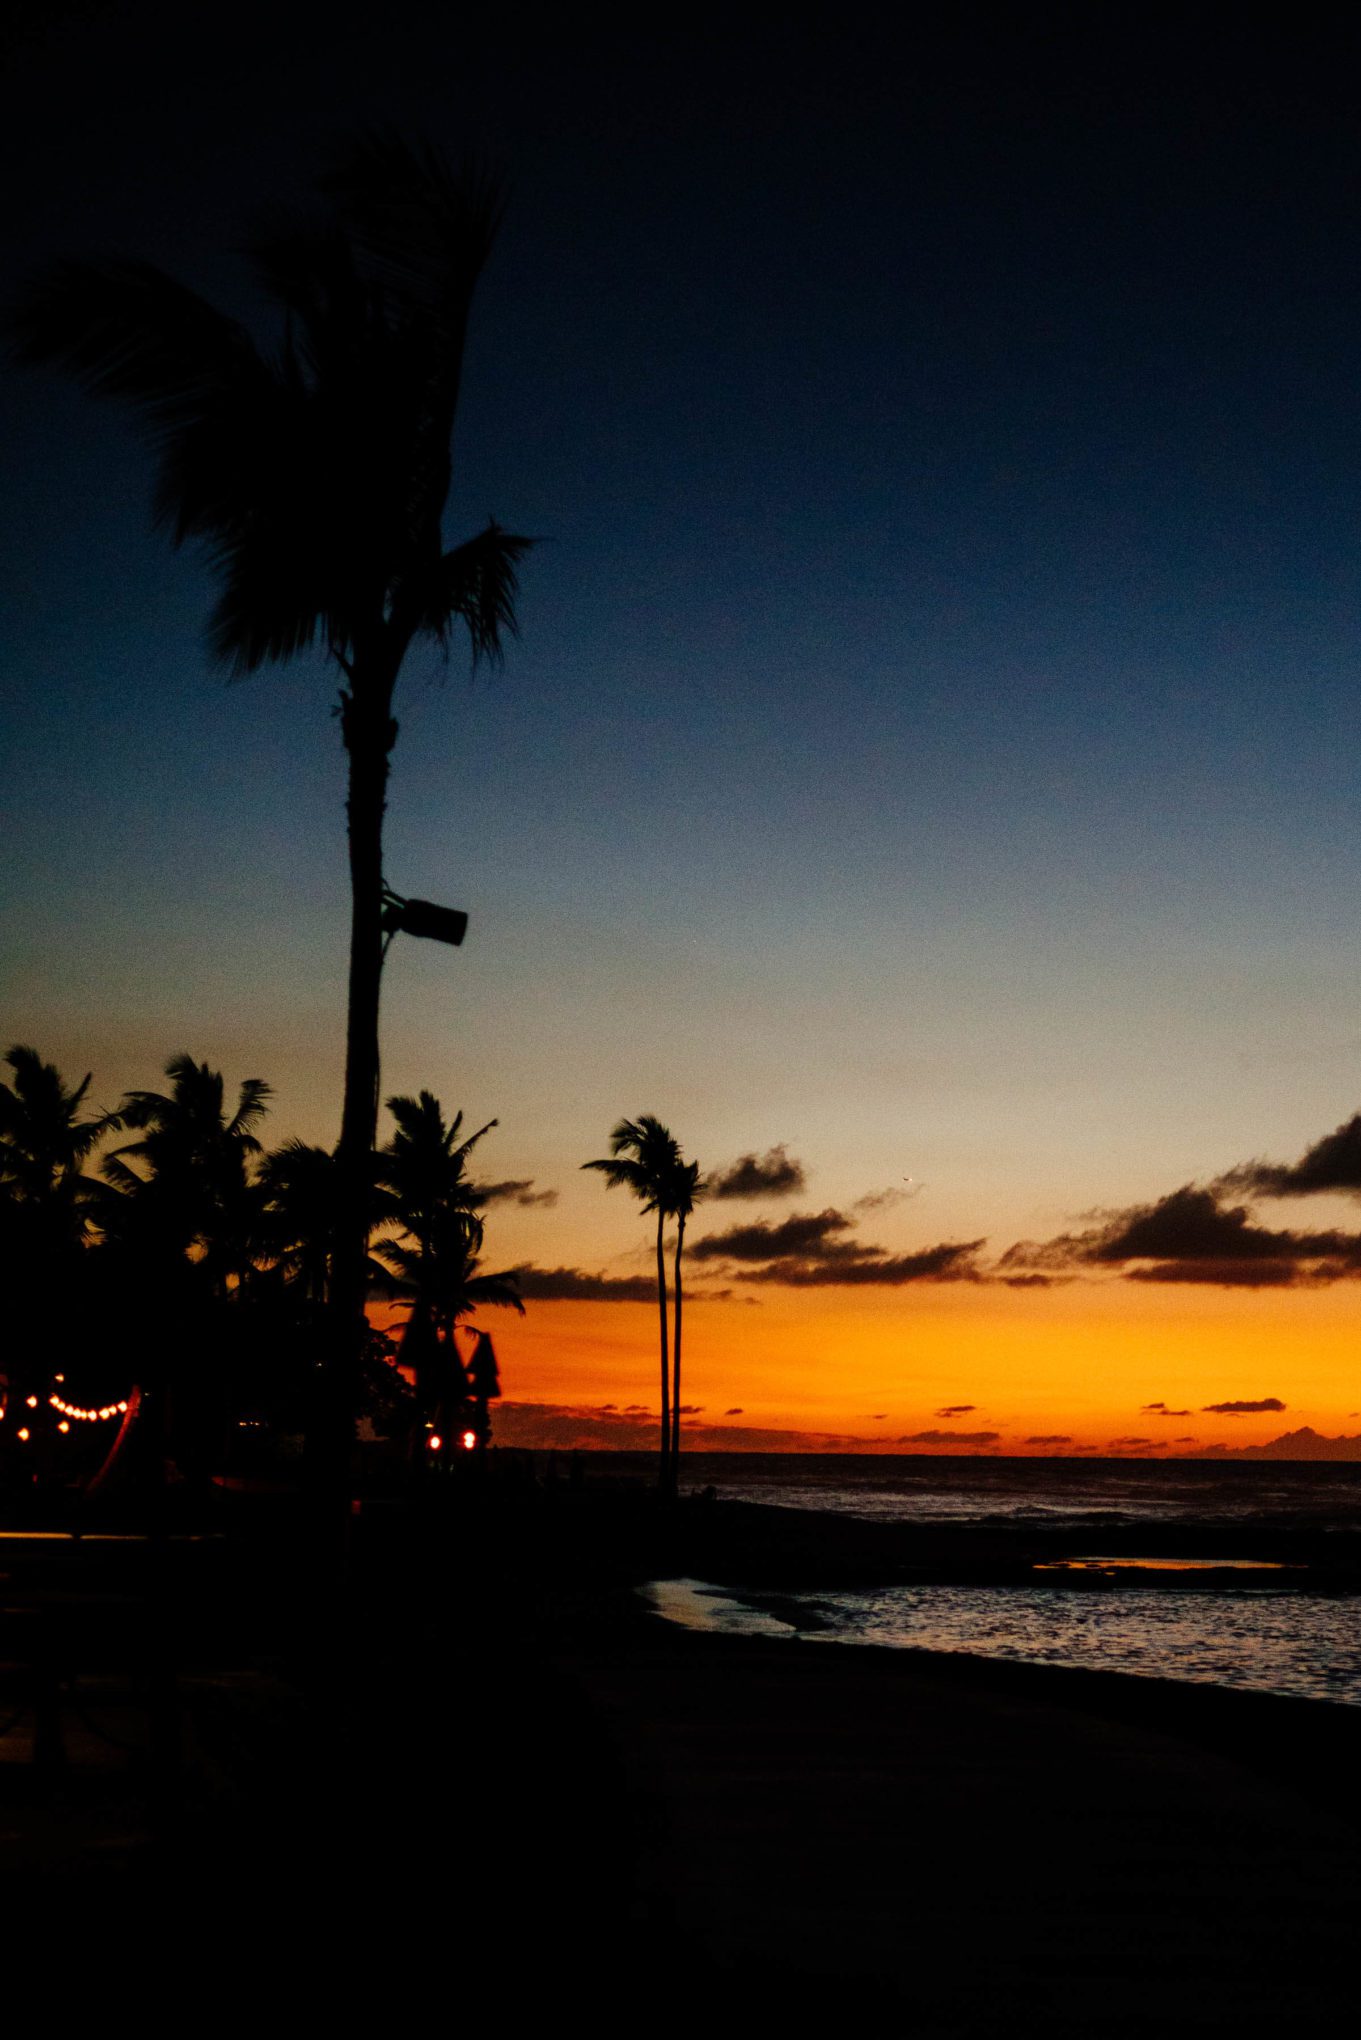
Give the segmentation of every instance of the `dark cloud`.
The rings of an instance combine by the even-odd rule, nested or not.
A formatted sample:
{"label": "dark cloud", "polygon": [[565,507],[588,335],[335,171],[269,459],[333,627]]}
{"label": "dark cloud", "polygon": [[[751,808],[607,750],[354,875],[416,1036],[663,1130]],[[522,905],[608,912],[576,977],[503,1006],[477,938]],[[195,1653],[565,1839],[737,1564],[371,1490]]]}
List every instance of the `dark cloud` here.
{"label": "dark cloud", "polygon": [[1163,1449],[1168,1445],[1168,1440],[1156,1440],[1138,1436],[1114,1438],[1110,1442],[1111,1449]]}
{"label": "dark cloud", "polygon": [[1162,1411],[1166,1409],[1166,1405],[1164,1401],[1155,1401],[1141,1407],[1141,1412],[1148,1413],[1146,1412]]}
{"label": "dark cloud", "polygon": [[1064,1234],[1046,1242],[1020,1242],[1008,1249],[997,1266],[1005,1279],[1008,1269],[1051,1270],[1107,1267],[1120,1270],[1127,1280],[1164,1283],[1204,1283],[1222,1286],[1273,1287],[1321,1283],[1361,1274],[1361,1236],[1336,1231],[1308,1232],[1277,1231],[1255,1224],[1246,1206],[1225,1206],[1213,1190],[1187,1185],[1152,1204],[1104,1214],[1103,1223],[1086,1232]]}
{"label": "dark cloud", "polygon": [[984,1430],[973,1432],[952,1432],[937,1430],[924,1430],[917,1433],[900,1436],[895,1440],[896,1444],[953,1445],[981,1446],[996,1442],[1002,1434],[993,1430]]}
{"label": "dark cloud", "polygon": [[724,1415],[728,1417],[739,1416],[745,1413],[743,1407],[739,1406],[731,1408],[724,1412]]}
{"label": "dark cloud", "polygon": [[1002,1275],[999,1279],[1007,1286],[1016,1289],[1034,1289],[1047,1288],[1070,1278],[1038,1272]]}
{"label": "dark cloud", "polygon": [[853,1222],[842,1213],[830,1208],[818,1213],[795,1214],[777,1224],[762,1219],[696,1240],[690,1250],[694,1260],[721,1259],[759,1263],[794,1257],[802,1259],[856,1259],[875,1251],[843,1236],[851,1231]]}
{"label": "dark cloud", "polygon": [[901,1256],[889,1256],[876,1249],[866,1250],[866,1257],[833,1262],[788,1260],[744,1272],[744,1280],[778,1283],[794,1287],[872,1285],[896,1287],[919,1281],[978,1281],[983,1279],[975,1258],[985,1242],[981,1239],[970,1242],[948,1243]]}
{"label": "dark cloud", "polygon": [[1277,1437],[1264,1444],[1232,1448],[1221,1446],[1206,1448],[1217,1457],[1226,1456],[1264,1460],[1299,1460],[1361,1462],[1361,1434],[1331,1437],[1317,1433],[1307,1425],[1294,1431]]}
{"label": "dark cloud", "polygon": [[762,1154],[748,1153],[709,1179],[708,1192],[717,1199],[739,1199],[797,1194],[806,1187],[806,1174],[802,1164],[788,1154],[782,1142]]}
{"label": "dark cloud", "polygon": [[1232,1400],[1202,1407],[1202,1413],[1232,1414],[1282,1413],[1288,1405],[1274,1396],[1255,1400]]}
{"label": "dark cloud", "polygon": [[[656,1276],[649,1274],[614,1276],[567,1267],[543,1268],[525,1262],[508,1271],[518,1280],[520,1297],[527,1302],[557,1300],[656,1304],[657,1292]],[[686,1287],[686,1301],[699,1303],[731,1301],[734,1294],[730,1288]]]}
{"label": "dark cloud", "polygon": [[900,1186],[891,1186],[880,1191],[868,1192],[854,1201],[853,1209],[858,1212],[867,1213],[889,1209],[916,1196],[924,1186],[920,1184],[906,1185]]}
{"label": "dark cloud", "polygon": [[[618,1450],[650,1454],[656,1450],[657,1418],[643,1406],[632,1406],[621,1411],[603,1406],[537,1404],[506,1401],[497,1405],[495,1424],[498,1445],[536,1449]],[[691,1418],[687,1423],[686,1438],[691,1450],[722,1452],[865,1452],[866,1440],[860,1435],[768,1429]]]}
{"label": "dark cloud", "polygon": [[971,1404],[943,1406],[934,1412],[936,1417],[947,1419],[975,1412],[976,1406]]}
{"label": "dark cloud", "polygon": [[1314,1143],[1295,1163],[1285,1165],[1255,1159],[1224,1174],[1217,1186],[1229,1192],[1288,1197],[1334,1192],[1361,1194],[1361,1113]]}
{"label": "dark cloud", "polygon": [[477,1186],[476,1197],[484,1205],[512,1201],[521,1207],[534,1207],[551,1208],[558,1203],[558,1193],[556,1189],[535,1190],[533,1179],[509,1179],[498,1183]]}
{"label": "dark cloud", "polygon": [[521,1297],[526,1301],[564,1300],[655,1303],[658,1291],[655,1278],[647,1275],[611,1276],[565,1267],[544,1270],[526,1262],[510,1271],[517,1280]]}
{"label": "dark cloud", "polygon": [[1025,1444],[1033,1446],[1050,1445],[1069,1445],[1074,1442],[1070,1436],[1062,1434],[1042,1434],[1028,1437],[1024,1440]]}
{"label": "dark cloud", "polygon": [[818,1213],[795,1214],[777,1224],[762,1219],[698,1239],[692,1250],[697,1261],[721,1260],[745,1264],[735,1270],[745,1281],[780,1284],[793,1287],[861,1285],[899,1286],[916,1281],[981,1280],[975,1259],[985,1241],[945,1244],[898,1256],[850,1237],[853,1222],[842,1212],[829,1207]]}
{"label": "dark cloud", "polygon": [[679,1414],[683,1416],[689,1415],[692,1416],[702,1414],[705,1406],[681,1405],[679,1408]]}

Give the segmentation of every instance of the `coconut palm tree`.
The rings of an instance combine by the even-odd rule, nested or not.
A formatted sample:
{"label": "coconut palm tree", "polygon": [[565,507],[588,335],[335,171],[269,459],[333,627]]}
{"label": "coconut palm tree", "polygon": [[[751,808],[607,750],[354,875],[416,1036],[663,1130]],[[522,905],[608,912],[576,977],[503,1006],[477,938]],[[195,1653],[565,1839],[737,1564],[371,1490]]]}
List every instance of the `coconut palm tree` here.
{"label": "coconut palm tree", "polygon": [[140,1132],[141,1138],[109,1151],[101,1166],[105,1179],[119,1195],[117,1204],[106,1207],[108,1230],[165,1263],[190,1256],[219,1300],[243,1281],[261,1249],[264,1226],[264,1196],[253,1170],[262,1146],[253,1129],[267,1110],[272,1088],[260,1078],[247,1078],[240,1086],[235,1109],[229,1113],[223,1074],[183,1053],[167,1062],[168,1093],[142,1089],[125,1094],[119,1115],[123,1128]]}
{"label": "coconut palm tree", "polygon": [[644,1114],[634,1120],[622,1119],[611,1132],[609,1157],[585,1162],[582,1167],[603,1174],[608,1188],[627,1187],[639,1200],[644,1212],[657,1214],[656,1256],[659,1300],[660,1343],[661,1431],[659,1483],[663,1494],[670,1492],[673,1466],[668,1344],[667,1295],[664,1249],[664,1227],[671,1210],[670,1201],[682,1166],[679,1147],[673,1135],[655,1116]]}
{"label": "coconut palm tree", "polygon": [[465,1173],[468,1156],[496,1121],[461,1139],[462,1113],[446,1124],[439,1099],[425,1090],[417,1098],[398,1096],[386,1101],[397,1129],[378,1157],[378,1175],[386,1197],[382,1216],[402,1228],[403,1237],[379,1240],[373,1252],[388,1270],[394,1292],[410,1301],[399,1353],[415,1375],[418,1409],[424,1418],[442,1409],[445,1428],[468,1395],[468,1383],[455,1338],[456,1326],[483,1305],[523,1309],[513,1273],[481,1274],[479,1270],[484,1231],[478,1190]]}
{"label": "coconut palm tree", "polygon": [[89,1261],[86,1253],[104,1187],[83,1171],[102,1137],[120,1125],[116,1115],[89,1110],[90,1074],[73,1087],[30,1046],[14,1045],[5,1056],[13,1082],[0,1081],[0,1287],[6,1299],[6,1333],[3,1372],[16,1401],[47,1387],[54,1367],[60,1369],[69,1346],[80,1343],[79,1325],[89,1303]]}
{"label": "coconut palm tree", "polygon": [[82,1118],[92,1077],[88,1073],[78,1085],[70,1089],[54,1065],[43,1062],[34,1048],[15,1044],[3,1058],[13,1073],[13,1084],[0,1081],[0,1195],[8,1205],[20,1206],[43,1232],[70,1245],[80,1245],[86,1238],[91,1211],[98,1198],[99,1185],[83,1173],[83,1166],[102,1137],[121,1124],[116,1114],[98,1112]]}
{"label": "coconut palm tree", "polygon": [[671,1469],[670,1485],[673,1491],[678,1489],[681,1421],[682,1323],[682,1258],[686,1221],[705,1192],[705,1186],[700,1178],[698,1162],[684,1163],[679,1158],[667,1184],[667,1207],[677,1224],[674,1258],[674,1336],[672,1354],[673,1382],[672,1392]]}
{"label": "coconut palm tree", "polygon": [[435,151],[372,135],[352,143],[323,184],[327,215],[256,241],[249,251],[257,278],[280,316],[281,332],[271,348],[170,275],[142,261],[65,262],[36,281],[10,322],[18,357],[63,368],[95,395],[128,405],[148,432],[156,459],[155,515],[175,543],[203,542],[220,587],[208,634],[212,655],[237,675],[320,648],[340,672],[338,715],[349,766],[347,810],[352,902],[345,1083],[340,1142],[342,1204],[330,1288],[337,1327],[333,1413],[337,1441],[348,1437],[365,1322],[369,1157],[375,1144],[379,1075],[378,1024],[384,888],[382,843],[396,679],[414,642],[428,639],[444,650],[465,630],[474,661],[499,659],[505,634],[515,631],[516,568],[531,542],[490,524],[464,543],[446,547],[441,526],[451,480],[451,440],[471,298],[501,218],[495,182],[475,168],[454,174]]}

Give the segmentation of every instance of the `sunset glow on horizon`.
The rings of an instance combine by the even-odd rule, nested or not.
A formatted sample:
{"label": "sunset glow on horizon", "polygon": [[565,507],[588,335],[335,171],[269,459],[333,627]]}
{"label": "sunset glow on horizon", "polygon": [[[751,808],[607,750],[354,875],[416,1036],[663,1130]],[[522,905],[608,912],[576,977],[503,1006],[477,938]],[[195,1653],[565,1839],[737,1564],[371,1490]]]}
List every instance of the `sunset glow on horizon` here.
{"label": "sunset glow on horizon", "polygon": [[[84,174],[55,130],[32,135],[32,199],[6,225],[16,275],[75,249],[143,251],[247,326],[264,316],[237,253],[240,232],[279,191],[306,191],[344,109],[513,166],[511,205],[476,298],[460,395],[449,535],[494,517],[542,540],[520,561],[519,629],[498,672],[416,643],[401,672],[382,854],[389,886],[470,915],[462,949],[397,939],[382,981],[382,1097],[428,1089],[471,1127],[498,1120],[476,1158],[490,1204],[483,1268],[524,1270],[525,1318],[488,1310],[506,1392],[497,1435],[646,1441],[658,1396],[648,1224],[583,1170],[623,1115],[656,1112],[707,1175],[783,1152],[798,1182],[701,1203],[687,1233],[689,1438],[838,1439],[874,1449],[1187,1453],[1361,1433],[1361,1136],[1323,1178],[1277,1181],[1361,1108],[1361,747],[1353,740],[1360,631],[1353,219],[1344,189],[1284,117],[1269,146],[1231,95],[1179,123],[1134,89],[1095,124],[1023,24],[1005,59],[969,47],[935,78],[886,27],[882,64],[791,29],[746,79],[716,73],[702,35],[654,65],[604,40],[497,50],[476,74],[398,61],[377,21],[334,48],[280,51],[279,102],[196,149],[217,85],[193,67],[169,100],[132,66],[117,107],[100,92],[96,27],[72,119],[101,175]],[[213,569],[146,533],[149,469],[121,417],[50,374],[7,376],[8,558],[25,564],[7,619],[7,868],[13,896],[2,1025],[110,1108],[181,1053],[275,1087],[264,1139],[336,1143],[344,1068],[349,889],[337,669],[318,651],[226,686],[201,651]],[[33,105],[53,102],[64,56],[37,49]],[[629,103],[628,177],[604,142]]]}

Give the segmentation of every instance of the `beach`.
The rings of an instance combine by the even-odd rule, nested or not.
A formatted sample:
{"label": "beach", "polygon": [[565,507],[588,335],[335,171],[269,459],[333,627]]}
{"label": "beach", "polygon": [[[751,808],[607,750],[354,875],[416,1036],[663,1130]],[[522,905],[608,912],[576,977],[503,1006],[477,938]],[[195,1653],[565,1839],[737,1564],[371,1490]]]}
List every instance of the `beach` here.
{"label": "beach", "polygon": [[[57,1801],[42,1804],[18,1743],[3,1768],[0,1885],[12,1933],[120,1962],[155,1928],[157,1972],[170,1986],[244,2009],[265,1972],[320,2015],[389,2014],[394,1988],[408,2010],[445,2015],[476,1978],[496,1977],[511,2012],[545,2019],[588,2007],[606,2031],[633,2022],[659,1993],[667,2022],[890,2018],[919,2033],[1320,2031],[1349,2012],[1361,1870],[1357,1710],[1276,1696],[861,1645],[692,1632],[657,1619],[637,1589],[673,1555],[722,1567],[725,1506],[658,1511],[648,1495],[586,1492],[574,1497],[524,1493],[441,1525],[393,1510],[370,1523],[346,1621],[325,1658],[302,1653],[277,1555],[262,1549],[246,1612],[206,1611],[185,1630],[181,1682],[185,1791],[167,1820],[77,1735]],[[836,1526],[740,1510],[729,1570],[750,1570],[750,1548],[835,1543]]]}

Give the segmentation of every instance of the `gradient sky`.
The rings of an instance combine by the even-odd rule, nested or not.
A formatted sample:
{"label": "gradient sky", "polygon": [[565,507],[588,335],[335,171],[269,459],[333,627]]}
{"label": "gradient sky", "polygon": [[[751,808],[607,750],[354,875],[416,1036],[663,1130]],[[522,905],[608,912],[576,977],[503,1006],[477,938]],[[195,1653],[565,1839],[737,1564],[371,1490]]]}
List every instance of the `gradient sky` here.
{"label": "gradient sky", "polygon": [[[1305,1424],[1338,1435],[1361,1402],[1351,1250],[1281,1249],[1268,1287],[1185,1260],[1110,1259],[1113,1217],[1262,1155],[1289,1163],[1361,1106],[1361,767],[1355,721],[1361,638],[1361,168],[1351,43],[1143,19],[961,10],[946,31],[702,9],[621,36],[586,10],[488,22],[396,4],[378,10],[241,7],[221,44],[172,7],[53,6],[8,33],[6,275],[66,252],[144,252],[253,318],[232,249],[263,207],[302,193],[331,136],[357,120],[391,120],[506,163],[513,199],[470,342],[450,533],[496,517],[546,540],[525,568],[521,636],[499,677],[409,668],[389,806],[388,879],[471,912],[461,953],[398,944],[385,984],[385,1090],[429,1087],[476,1122],[498,1115],[485,1172],[558,1197],[492,1207],[490,1261],[619,1278],[647,1274],[645,1224],[579,1168],[621,1114],[657,1111],[707,1169],[784,1143],[807,1177],[794,1195],[710,1206],[692,1235],[834,1211],[892,1260],[980,1239],[965,1280],[753,1281],[757,1261],[700,1261],[686,1365],[704,1423],[865,1439],[992,1433],[999,1448],[1149,1436],[1243,1445]],[[115,1099],[181,1049],[277,1087],[273,1131],[330,1142],[338,1124],[347,907],[335,683],[318,661],[225,688],[201,654],[206,575],[148,535],[148,466],[126,425],[50,377],[4,380],[5,977],[0,1026]],[[511,1398],[576,1413],[655,1399],[652,1314],[635,1301],[542,1299],[497,1335]],[[1047,1286],[1008,1287],[993,1270],[1014,1241],[1093,1236]],[[1263,1227],[1355,1230],[1355,1197],[1253,1203]],[[615,1411],[562,1420],[573,1435],[635,1435]],[[1212,1414],[1211,1403],[1267,1400],[1285,1410]]]}

